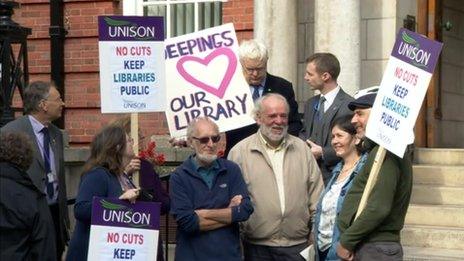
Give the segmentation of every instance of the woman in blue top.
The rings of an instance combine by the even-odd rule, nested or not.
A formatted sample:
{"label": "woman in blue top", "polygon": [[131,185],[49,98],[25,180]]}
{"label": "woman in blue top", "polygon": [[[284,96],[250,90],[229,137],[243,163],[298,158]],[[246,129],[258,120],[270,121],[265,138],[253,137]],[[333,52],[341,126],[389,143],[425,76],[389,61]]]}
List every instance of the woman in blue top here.
{"label": "woman in blue top", "polygon": [[340,260],[336,253],[336,247],[339,240],[339,231],[336,225],[336,218],[340,210],[347,192],[350,188],[354,178],[365,163],[366,158],[366,154],[362,154],[360,139],[356,137],[356,129],[351,123],[351,116],[345,116],[336,119],[332,125],[332,145],[338,157],[342,158],[342,161],[337,164],[332,172],[332,177],[322,194],[316,210],[316,216],[314,226],[316,260],[324,261],[325,260]]}
{"label": "woman in blue top", "polygon": [[85,165],[74,208],[74,215],[76,219],[76,224],[67,255],[67,260],[87,260],[88,245],[89,241],[92,203],[93,197],[110,197],[129,200],[133,203],[139,194],[139,189],[126,187],[128,183],[123,174],[123,170],[133,156],[132,141],[121,127],[110,126],[104,128],[101,132],[96,135],[91,145],[91,153],[89,158]]}

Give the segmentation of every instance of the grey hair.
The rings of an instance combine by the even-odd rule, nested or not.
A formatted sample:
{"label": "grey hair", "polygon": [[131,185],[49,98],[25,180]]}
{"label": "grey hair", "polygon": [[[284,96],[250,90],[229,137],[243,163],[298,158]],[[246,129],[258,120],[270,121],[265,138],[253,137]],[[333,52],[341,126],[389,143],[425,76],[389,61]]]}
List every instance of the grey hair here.
{"label": "grey hair", "polygon": [[246,40],[241,42],[239,49],[238,54],[241,61],[244,59],[249,59],[258,60],[262,61],[267,62],[268,58],[268,52],[266,46],[261,42],[255,39],[251,39],[253,40]]}
{"label": "grey hair", "polygon": [[215,129],[219,134],[219,128],[218,126],[211,118],[207,117],[198,117],[189,122],[189,124],[187,128],[187,139],[190,140],[193,136],[197,128],[197,124],[202,121],[210,123]]}
{"label": "grey hair", "polygon": [[263,104],[264,100],[265,100],[272,97],[283,101],[286,107],[287,113],[291,112],[290,111],[290,108],[288,103],[285,97],[277,93],[269,93],[267,94],[262,96],[256,100],[252,114],[256,121],[263,109]]}
{"label": "grey hair", "polygon": [[52,83],[48,82],[40,81],[36,81],[31,83],[30,83],[28,87],[25,89],[24,94],[23,104],[24,110],[26,114],[29,114],[33,112],[38,112],[40,111],[39,106],[40,102],[45,99],[49,98],[50,88],[52,87]]}

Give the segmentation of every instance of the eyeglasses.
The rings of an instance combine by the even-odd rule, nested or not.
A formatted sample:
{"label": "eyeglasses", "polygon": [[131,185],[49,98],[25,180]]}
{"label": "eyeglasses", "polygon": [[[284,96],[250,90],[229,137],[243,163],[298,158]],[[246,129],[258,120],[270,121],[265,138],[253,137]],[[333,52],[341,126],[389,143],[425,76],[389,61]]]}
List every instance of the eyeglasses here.
{"label": "eyeglasses", "polygon": [[196,137],[191,137],[194,139],[199,141],[201,145],[202,144],[207,144],[210,140],[214,143],[220,142],[219,141],[221,137],[219,136],[221,135],[215,135],[217,136],[205,137],[198,138]]}
{"label": "eyeglasses", "polygon": [[243,67],[243,69],[244,69],[246,73],[251,74],[255,72],[258,73],[260,73],[266,70],[266,68],[264,65],[263,67],[251,68]]}
{"label": "eyeglasses", "polygon": [[61,97],[59,97],[57,98],[53,100],[52,100],[48,98],[47,99],[43,99],[43,101],[54,102],[58,102],[62,103],[63,101]]}

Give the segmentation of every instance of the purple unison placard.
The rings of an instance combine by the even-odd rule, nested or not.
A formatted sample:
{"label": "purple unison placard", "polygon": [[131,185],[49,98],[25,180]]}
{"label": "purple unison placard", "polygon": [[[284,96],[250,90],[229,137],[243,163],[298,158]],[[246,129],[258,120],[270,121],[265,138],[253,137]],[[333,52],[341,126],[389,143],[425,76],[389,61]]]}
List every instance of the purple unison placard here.
{"label": "purple unison placard", "polygon": [[121,227],[144,229],[159,230],[160,224],[160,203],[154,202],[146,202],[138,201],[133,204],[127,201],[111,198],[94,197],[92,204],[92,213],[91,224],[94,225]]}
{"label": "purple unison placard", "polygon": [[164,22],[163,17],[149,16],[139,17],[141,16],[98,16],[99,37],[99,41],[164,41]]}
{"label": "purple unison placard", "polygon": [[417,67],[430,73],[433,73],[436,64],[443,44],[439,42],[431,40],[421,35],[403,28],[401,28],[398,33],[391,55],[407,63]]}

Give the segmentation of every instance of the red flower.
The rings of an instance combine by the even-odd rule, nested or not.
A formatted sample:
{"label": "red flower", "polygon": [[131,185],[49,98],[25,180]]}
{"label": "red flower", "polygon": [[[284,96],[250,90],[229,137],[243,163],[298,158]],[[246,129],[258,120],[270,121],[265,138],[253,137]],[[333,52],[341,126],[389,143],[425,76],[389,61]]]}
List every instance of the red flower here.
{"label": "red flower", "polygon": [[144,150],[139,151],[139,158],[147,160],[155,164],[156,165],[161,165],[165,163],[165,156],[164,154],[155,152],[156,147],[156,143],[154,141],[150,141],[148,144],[146,149]]}
{"label": "red flower", "polygon": [[163,154],[159,154],[155,157],[155,161],[156,165],[162,165],[164,164],[166,160],[165,159],[165,155]]}

